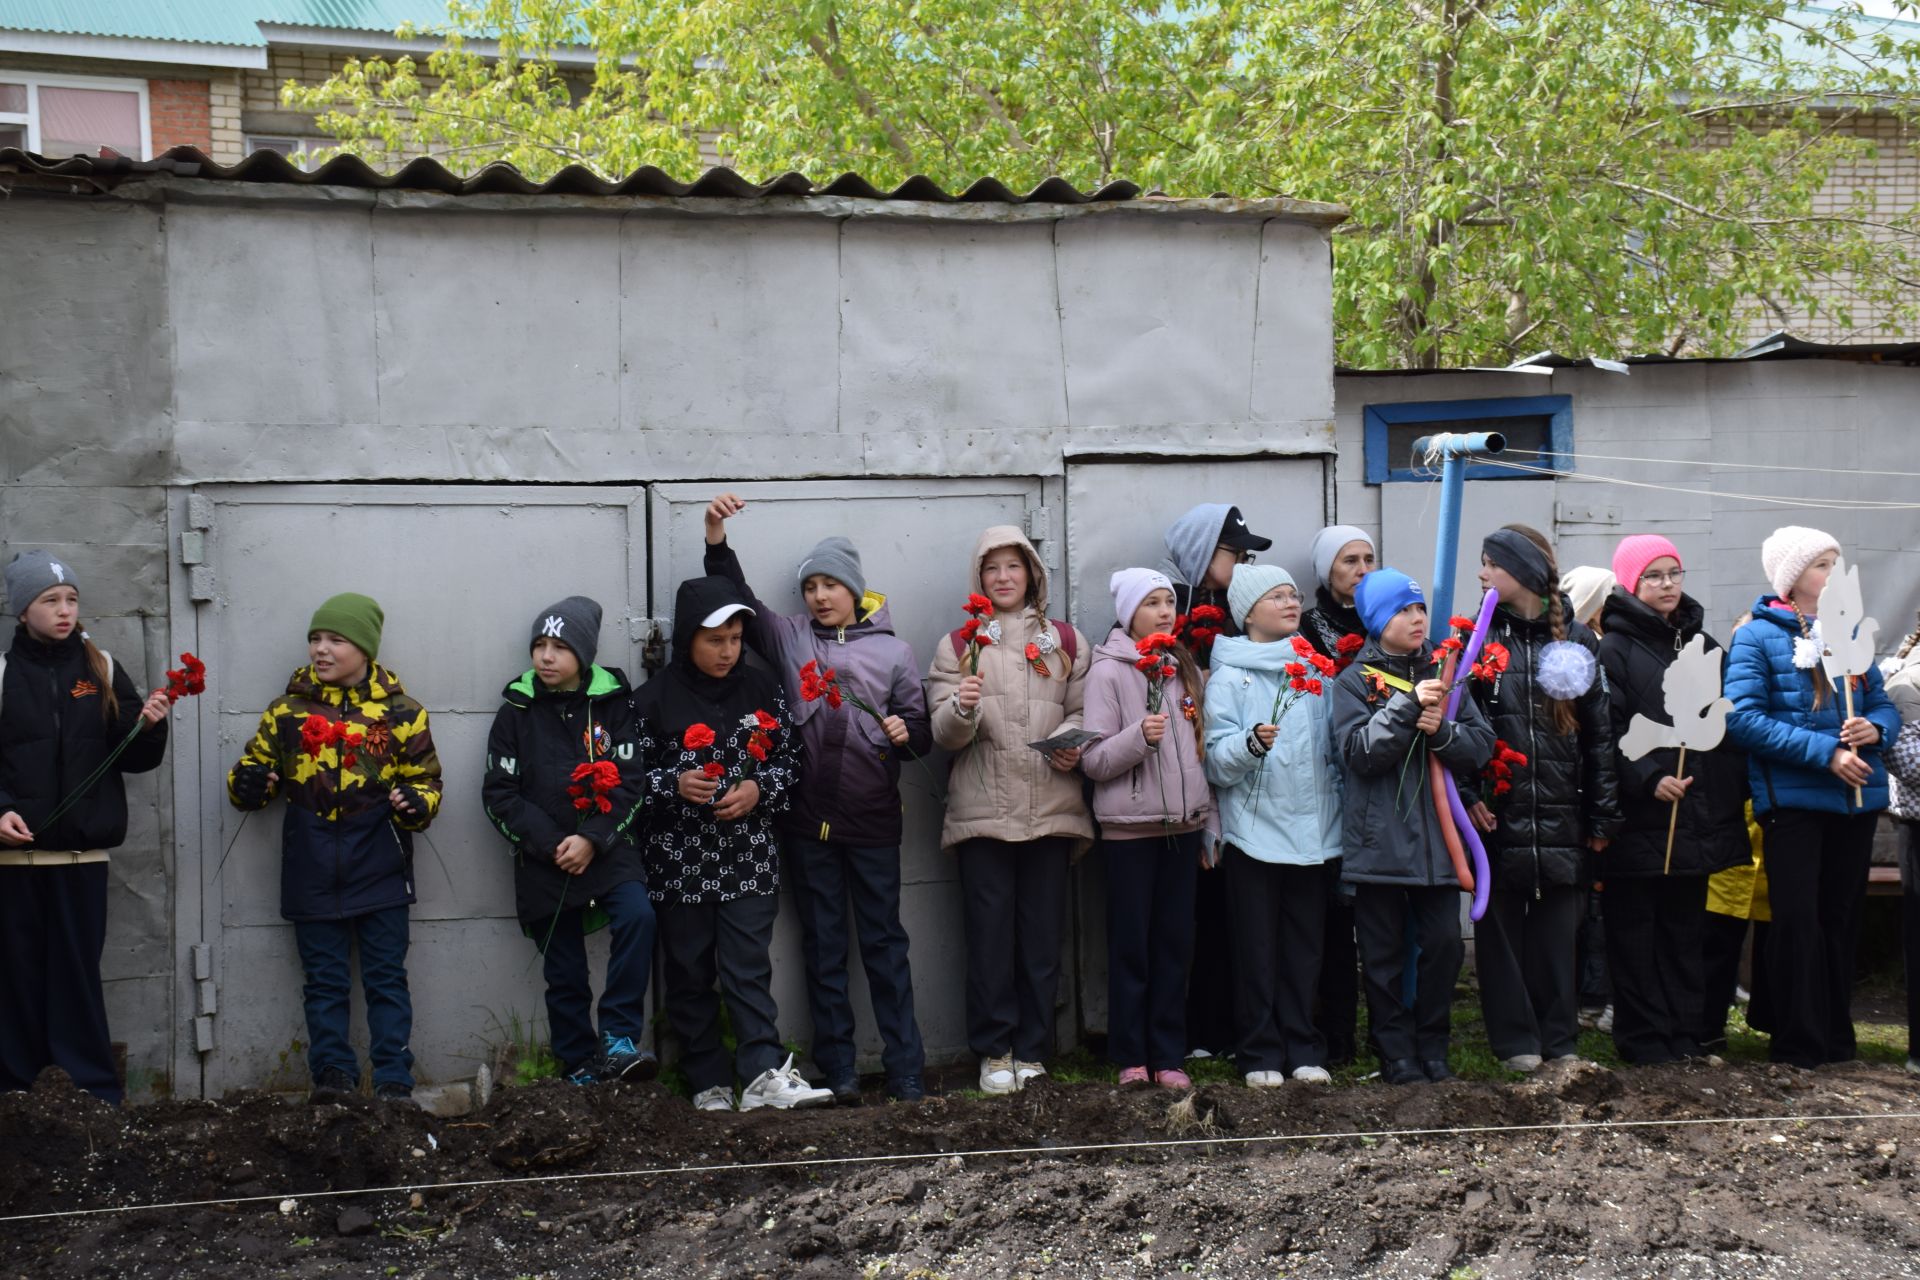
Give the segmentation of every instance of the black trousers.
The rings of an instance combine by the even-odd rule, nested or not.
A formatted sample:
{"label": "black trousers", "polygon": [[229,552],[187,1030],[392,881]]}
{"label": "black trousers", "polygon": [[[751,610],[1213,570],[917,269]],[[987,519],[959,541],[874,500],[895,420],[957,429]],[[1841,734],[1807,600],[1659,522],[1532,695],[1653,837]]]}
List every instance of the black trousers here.
{"label": "black trousers", "polygon": [[1698,1054],[1705,996],[1704,937],[1706,922],[1706,876],[1612,877],[1605,882],[1606,947],[1613,988],[1614,1017],[1612,1035],[1619,1054],[1630,1064],[1649,1064],[1675,1061]]}
{"label": "black trousers", "polygon": [[[655,911],[662,946],[666,1013],[683,1046],[683,1066],[693,1093],[733,1083],[736,1070],[742,1083],[782,1064],[785,1054],[777,1030],[777,1008],[771,989],[770,943],[778,908],[777,895],[760,895],[710,903],[660,903]],[[721,991],[737,1043],[733,1059],[729,1061],[720,1033]]]}
{"label": "black trousers", "polygon": [[1902,821],[1900,856],[1902,892],[1902,925],[1909,1042],[1908,1058],[1920,1058],[1920,823]]}
{"label": "black trousers", "polygon": [[1195,942],[1187,1001],[1186,1023],[1189,1049],[1204,1049],[1219,1057],[1233,1053],[1238,1042],[1234,1011],[1234,946],[1230,931],[1226,877],[1222,865],[1198,872],[1195,895]]}
{"label": "black trousers", "polygon": [[[1703,1047],[1716,1052],[1724,1045],[1727,1021],[1735,1000],[1743,951],[1750,922],[1744,917],[1733,917],[1708,911],[1704,918],[1704,965],[1703,1018],[1698,1040]],[[1765,959],[1769,923],[1752,920],[1752,971],[1746,1022],[1752,1030],[1770,1034],[1772,1025]]]}
{"label": "black trousers", "polygon": [[1476,929],[1476,964],[1490,1049],[1498,1060],[1533,1053],[1549,1059],[1576,1052],[1578,1001],[1574,938],[1585,910],[1586,886],[1542,886],[1537,897],[1528,889],[1501,890],[1495,883],[1487,912]]}
{"label": "black trousers", "polygon": [[25,1090],[47,1066],[60,1066],[79,1088],[115,1104],[123,1097],[113,1058],[100,974],[106,924],[107,862],[69,866],[0,868],[0,1089]]}
{"label": "black trousers", "polygon": [[1120,1067],[1145,1066],[1152,1071],[1180,1068],[1187,1050],[1185,1015],[1194,926],[1194,889],[1199,874],[1198,857],[1205,832],[1102,842],[1107,871],[1108,1001],[1108,1054]]}
{"label": "black trousers", "polygon": [[1773,1015],[1770,1059],[1802,1066],[1852,1060],[1856,1046],[1850,1006],[1859,930],[1878,814],[1841,814],[1777,807],[1762,818],[1772,921],[1766,948]]}
{"label": "black trousers", "polygon": [[1324,864],[1296,865],[1261,862],[1229,843],[1224,856],[1233,937],[1236,941],[1235,1018],[1241,1032],[1235,1055],[1239,1071],[1291,1071],[1301,1066],[1325,1066],[1326,1049],[1312,1021],[1313,1002],[1319,982],[1328,872]]}
{"label": "black trousers", "polygon": [[[1354,919],[1372,1038],[1383,1060],[1445,1061],[1449,1054],[1451,1002],[1465,952],[1459,925],[1460,893],[1456,888],[1361,884],[1355,886]],[[1402,1002],[1409,922],[1417,948],[1415,1000],[1411,1009]]]}
{"label": "black trousers", "polygon": [[1006,842],[981,838],[965,841],[957,848],[967,949],[966,1004],[969,1046],[981,1059],[1012,1055],[1019,1061],[1042,1062],[1053,1052],[1062,935],[1067,899],[1070,841],[1062,836],[1023,842]]}
{"label": "black trousers", "polygon": [[1328,862],[1321,965],[1314,1022],[1324,1044],[1327,1065],[1346,1065],[1356,1058],[1357,1012],[1360,990],[1358,951],[1355,936],[1355,914],[1352,900],[1341,896],[1339,878],[1340,859]]}

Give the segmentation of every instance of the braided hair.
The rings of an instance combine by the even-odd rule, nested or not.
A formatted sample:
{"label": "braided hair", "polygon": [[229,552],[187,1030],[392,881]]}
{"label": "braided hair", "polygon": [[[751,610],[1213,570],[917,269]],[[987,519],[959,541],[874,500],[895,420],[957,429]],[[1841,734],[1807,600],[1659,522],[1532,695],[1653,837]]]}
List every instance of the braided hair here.
{"label": "braided hair", "polygon": [[1920,645],[1920,611],[1916,611],[1916,627],[1905,636],[1897,650],[1895,656],[1902,659],[1908,657],[1917,645]]}
{"label": "braided hair", "polygon": [[[1831,692],[1831,681],[1826,675],[1822,664],[1816,663],[1809,675],[1813,684],[1813,710],[1824,710]],[[1812,643],[1811,626],[1798,604],[1789,597],[1784,601],[1795,616],[1801,636]],[[1910,646],[1912,638],[1904,643]]]}
{"label": "braided hair", "polygon": [[[1545,611],[1553,641],[1568,640],[1566,608],[1562,591],[1557,558],[1551,543],[1542,533],[1526,524],[1512,523],[1502,527],[1525,537],[1541,551],[1547,562],[1549,574],[1545,592]],[[1575,732],[1578,726],[1576,708],[1571,700],[1547,697],[1545,701],[1552,717],[1554,732],[1563,736]]]}

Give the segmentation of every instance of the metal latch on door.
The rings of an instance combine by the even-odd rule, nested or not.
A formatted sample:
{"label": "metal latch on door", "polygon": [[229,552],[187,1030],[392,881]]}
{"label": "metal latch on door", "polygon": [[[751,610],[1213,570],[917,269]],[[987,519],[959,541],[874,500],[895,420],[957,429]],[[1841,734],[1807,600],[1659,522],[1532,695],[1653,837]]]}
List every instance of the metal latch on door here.
{"label": "metal latch on door", "polygon": [[206,1054],[214,1050],[214,1017],[217,1013],[217,988],[212,976],[211,943],[192,944],[190,949],[196,993],[196,1010],[194,1018],[195,1048],[197,1053]]}

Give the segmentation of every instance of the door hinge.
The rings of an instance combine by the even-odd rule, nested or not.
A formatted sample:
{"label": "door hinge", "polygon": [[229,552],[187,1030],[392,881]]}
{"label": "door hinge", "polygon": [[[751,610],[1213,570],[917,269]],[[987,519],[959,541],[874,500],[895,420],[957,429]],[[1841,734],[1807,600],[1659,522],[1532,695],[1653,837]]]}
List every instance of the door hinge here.
{"label": "door hinge", "polygon": [[1052,509],[1046,505],[1027,509],[1025,516],[1025,534],[1032,543],[1039,544],[1051,539]]}
{"label": "door hinge", "polygon": [[671,633],[671,620],[663,618],[635,619],[636,624],[643,628],[642,665],[650,674],[658,671],[666,665],[666,651],[667,639]]}
{"label": "door hinge", "polygon": [[196,990],[196,1014],[194,1021],[196,1052],[203,1054],[212,1052],[214,1046],[213,1020],[217,1010],[217,988],[212,972],[211,944],[201,943],[191,945],[190,951]]}
{"label": "door hinge", "polygon": [[213,524],[215,505],[210,498],[195,493],[187,498],[187,529],[180,534],[180,561],[188,570],[189,599],[200,604],[214,599],[214,570],[208,561],[210,534]]}

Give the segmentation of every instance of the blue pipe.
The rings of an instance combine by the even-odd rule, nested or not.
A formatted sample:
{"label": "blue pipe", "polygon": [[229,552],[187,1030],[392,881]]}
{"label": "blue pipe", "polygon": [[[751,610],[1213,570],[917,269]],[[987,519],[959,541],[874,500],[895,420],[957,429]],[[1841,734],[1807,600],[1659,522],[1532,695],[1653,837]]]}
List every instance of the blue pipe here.
{"label": "blue pipe", "polygon": [[1429,597],[1430,632],[1437,636],[1450,616],[1454,588],[1466,462],[1468,458],[1494,455],[1503,452],[1506,444],[1503,434],[1496,432],[1453,433],[1446,432],[1419,438],[1413,444],[1413,453],[1421,458],[1436,453],[1442,458],[1441,497],[1436,546],[1436,559]]}

